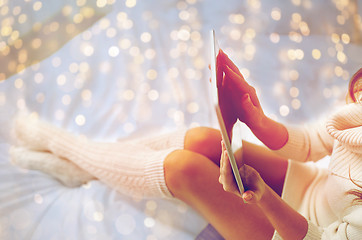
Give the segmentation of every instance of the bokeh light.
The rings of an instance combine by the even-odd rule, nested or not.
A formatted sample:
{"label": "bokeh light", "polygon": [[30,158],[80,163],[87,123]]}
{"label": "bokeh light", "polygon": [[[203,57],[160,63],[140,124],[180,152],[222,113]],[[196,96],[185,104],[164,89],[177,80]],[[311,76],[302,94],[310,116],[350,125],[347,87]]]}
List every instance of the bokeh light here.
{"label": "bokeh light", "polygon": [[[0,105],[2,109],[12,108],[10,113],[28,110],[63,127],[101,138],[113,139],[140,135],[160,129],[170,131],[180,127],[216,126],[209,103],[208,80],[210,76],[209,66],[209,29],[215,29],[221,47],[238,66],[246,81],[256,88],[265,112],[273,119],[289,122],[301,122],[309,120],[327,111],[328,103],[344,100],[346,86],[356,67],[356,55],[361,44],[362,20],[355,2],[346,0],[317,2],[306,0],[274,1],[258,0],[215,2],[209,6],[207,1],[193,0],[155,2],[131,0],[81,0],[52,3],[44,0],[0,0]],[[79,201],[80,209],[77,216],[86,222],[82,229],[89,239],[109,239],[109,236],[99,237],[105,225],[112,227],[113,233],[121,238],[134,239],[142,228],[142,240],[172,239],[171,231],[182,230],[173,228],[176,217],[181,216],[177,226],[182,226],[192,210],[185,204],[177,203],[170,212],[165,211],[164,203],[157,200],[117,200],[117,209],[110,213],[107,204],[84,197]],[[26,231],[37,223],[33,209],[47,208],[53,199],[46,191],[25,189],[30,194],[28,205],[21,206],[5,216],[6,221],[0,223],[0,239],[7,230]],[[21,176],[31,177],[31,182],[40,176],[43,184],[61,184],[53,180],[48,182],[45,176],[21,169]],[[95,188],[103,185],[97,182],[84,184],[80,190],[85,196]],[[23,200],[22,196],[14,196],[15,201]],[[69,203],[69,209],[78,203]]]}

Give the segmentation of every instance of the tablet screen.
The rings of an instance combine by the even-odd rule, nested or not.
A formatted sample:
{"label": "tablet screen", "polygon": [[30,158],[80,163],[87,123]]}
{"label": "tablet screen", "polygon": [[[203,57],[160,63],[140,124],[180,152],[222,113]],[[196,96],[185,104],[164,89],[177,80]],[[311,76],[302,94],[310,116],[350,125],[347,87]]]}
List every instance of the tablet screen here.
{"label": "tablet screen", "polygon": [[231,140],[229,137],[224,121],[219,104],[218,92],[217,85],[217,56],[219,52],[219,49],[214,30],[210,31],[211,47],[211,62],[210,66],[211,70],[211,86],[212,98],[216,113],[221,133],[229,158],[234,176],[240,192],[242,194],[244,190],[243,184],[240,176],[237,164],[235,159],[234,154],[232,147]]}

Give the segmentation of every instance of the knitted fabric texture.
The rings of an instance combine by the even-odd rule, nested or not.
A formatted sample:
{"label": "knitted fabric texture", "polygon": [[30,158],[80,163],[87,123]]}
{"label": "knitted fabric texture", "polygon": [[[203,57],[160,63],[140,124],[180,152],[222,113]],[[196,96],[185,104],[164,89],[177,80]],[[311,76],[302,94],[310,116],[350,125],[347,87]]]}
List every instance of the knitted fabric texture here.
{"label": "knitted fabric texture", "polygon": [[356,181],[362,182],[362,105],[358,103],[348,105],[333,115],[327,123],[326,126],[328,132],[333,138],[337,140],[335,143],[331,159],[331,163],[329,167],[330,171],[334,174],[342,177],[349,178],[349,176]]}
{"label": "knitted fabric texture", "polygon": [[[350,179],[360,184],[362,180],[362,105],[359,103],[352,103],[343,107],[330,117],[327,121],[324,127],[314,129],[310,128],[297,129],[288,127],[289,137],[288,143],[281,149],[276,152],[288,156],[293,156],[293,159],[301,161],[316,161],[320,157],[327,155],[331,155],[327,174],[317,179],[314,183],[318,185],[317,192],[311,192],[307,190],[313,187],[310,186],[303,192],[307,194],[302,197],[303,205],[303,209],[308,209],[308,211],[319,212],[320,209],[312,209],[313,206],[320,206],[311,201],[315,201],[309,196],[322,196],[332,212],[320,212],[326,216],[332,216],[329,220],[331,223],[322,227],[312,219],[308,219],[308,231],[304,239],[311,240],[323,239],[324,240],[334,239],[353,240],[362,239],[362,205],[353,201],[354,196],[346,194],[349,190],[356,189],[360,190]],[[282,239],[279,234],[275,232],[273,239]],[[293,186],[295,192],[299,186]],[[290,187],[288,191],[294,191]],[[294,180],[292,175],[290,180]]]}
{"label": "knitted fabric texture", "polygon": [[[95,142],[85,137],[72,134],[64,130],[30,117],[17,119],[15,126],[15,134],[20,143],[30,149],[38,151],[47,151],[61,158],[69,160],[85,171],[89,173],[112,188],[124,194],[140,198],[168,198],[173,197],[165,184],[163,163],[165,158],[172,152],[177,149],[182,149],[185,130],[181,130],[167,135],[166,139],[174,138],[174,144],[170,146],[170,141],[159,138],[159,142],[156,149],[150,147],[146,144],[147,140],[143,139],[141,144],[136,141],[129,141],[111,142],[107,143],[103,142]],[[148,139],[150,143],[154,139]]]}

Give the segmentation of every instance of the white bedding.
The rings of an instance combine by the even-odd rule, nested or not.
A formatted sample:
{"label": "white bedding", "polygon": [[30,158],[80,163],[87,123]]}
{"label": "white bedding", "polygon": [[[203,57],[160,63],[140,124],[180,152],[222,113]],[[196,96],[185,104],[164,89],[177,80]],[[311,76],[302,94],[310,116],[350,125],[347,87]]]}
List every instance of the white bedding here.
{"label": "white bedding", "polygon": [[[37,112],[42,119],[77,133],[101,140],[114,140],[170,131],[180,127],[215,126],[215,118],[208,96],[209,32],[214,27],[221,47],[235,61],[248,81],[256,87],[266,113],[285,123],[304,123],[322,116],[343,99],[349,78],[362,64],[361,5],[362,1],[349,1],[349,5],[343,5],[343,1],[321,0],[262,1],[256,0],[243,1],[171,0],[141,1],[132,0],[109,1],[107,6],[102,5],[105,1],[46,1],[0,0],[0,80],[0,104],[0,239],[159,239],[194,239],[208,222],[180,201],[150,200],[136,200],[119,194],[96,180],[79,188],[67,188],[43,173],[21,169],[10,165],[8,151],[11,144],[11,120],[19,110],[27,109],[31,112]],[[246,129],[244,133],[246,139],[256,141]],[[85,14],[81,22],[79,13]]]}

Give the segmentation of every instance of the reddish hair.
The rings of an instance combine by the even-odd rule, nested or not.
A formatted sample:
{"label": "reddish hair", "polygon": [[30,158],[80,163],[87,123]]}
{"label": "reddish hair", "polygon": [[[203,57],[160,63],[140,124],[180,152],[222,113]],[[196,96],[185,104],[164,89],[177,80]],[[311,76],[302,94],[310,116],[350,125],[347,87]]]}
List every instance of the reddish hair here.
{"label": "reddish hair", "polygon": [[[352,189],[348,191],[347,190],[347,194],[353,195],[357,197],[352,201],[355,202],[362,203],[362,191],[357,189]],[[360,188],[362,188],[362,186],[357,183],[351,178],[350,171],[349,173],[349,177],[353,184]]]}
{"label": "reddish hair", "polygon": [[[355,89],[357,81],[362,79],[362,68],[360,68],[352,77],[349,83],[349,86],[348,91],[349,95],[353,101],[354,102],[359,102],[360,100],[361,99],[356,99],[356,92],[361,91],[362,91],[361,89]],[[348,191],[347,194],[353,195],[357,197],[353,200],[355,202],[362,203],[362,192],[360,189],[362,189],[362,185],[359,184],[351,178],[350,174],[349,172],[349,177],[353,184],[357,186],[359,189],[353,189]]]}
{"label": "reddish hair", "polygon": [[[354,102],[360,101],[360,99],[356,99],[356,94],[355,96],[356,91],[355,87],[358,80],[362,79],[362,68],[360,68],[352,77],[349,83],[349,86],[348,91],[349,95],[353,101]],[[359,88],[358,90],[360,90]]]}

